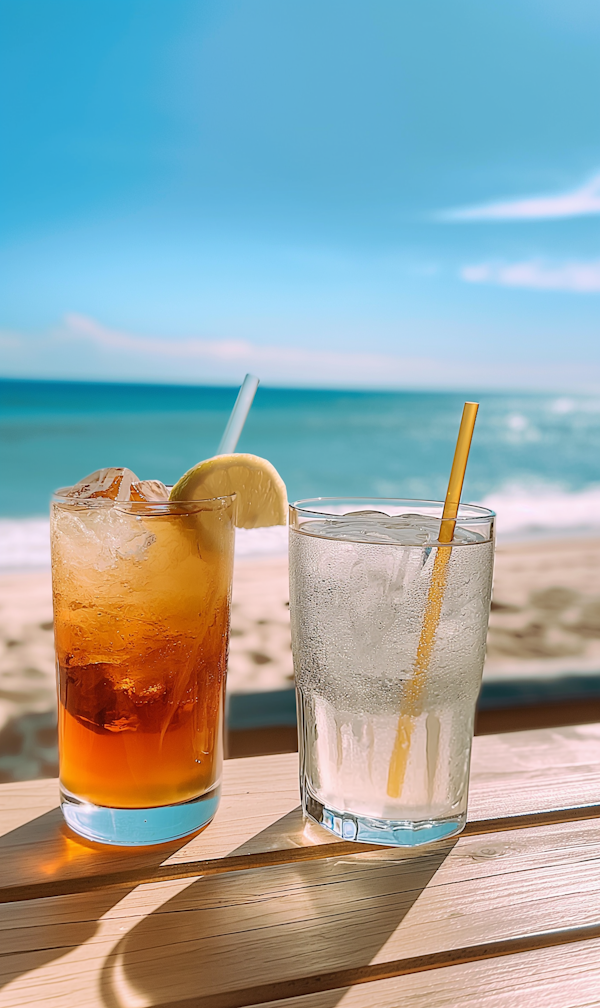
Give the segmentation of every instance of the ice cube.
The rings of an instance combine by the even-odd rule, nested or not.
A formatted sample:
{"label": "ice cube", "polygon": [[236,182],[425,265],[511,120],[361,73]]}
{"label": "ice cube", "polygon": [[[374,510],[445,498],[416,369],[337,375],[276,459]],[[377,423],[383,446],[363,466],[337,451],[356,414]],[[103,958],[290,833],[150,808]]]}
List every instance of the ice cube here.
{"label": "ice cube", "polygon": [[85,477],[68,490],[66,496],[70,498],[83,499],[105,498],[115,500],[124,501],[129,500],[132,483],[138,482],[135,474],[130,469],[113,467],[100,469]]}
{"label": "ice cube", "polygon": [[144,501],[148,502],[159,501],[168,501],[169,497],[169,492],[166,486],[160,480],[144,480],[131,483],[130,494],[130,501]]}
{"label": "ice cube", "polygon": [[[415,545],[437,544],[440,527],[440,519],[430,515],[416,514],[389,515],[374,511],[350,512],[324,521],[312,520],[303,524],[303,532],[332,539],[365,543],[374,542],[382,544]],[[457,525],[454,531],[453,543],[468,543],[482,540],[482,536],[478,533],[461,527]]]}

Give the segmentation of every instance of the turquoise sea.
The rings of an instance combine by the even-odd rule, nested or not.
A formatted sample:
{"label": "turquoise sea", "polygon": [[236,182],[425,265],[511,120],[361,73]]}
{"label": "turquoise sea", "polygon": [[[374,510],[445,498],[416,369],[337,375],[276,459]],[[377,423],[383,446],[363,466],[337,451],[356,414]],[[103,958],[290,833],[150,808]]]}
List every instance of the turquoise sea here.
{"label": "turquoise sea", "polygon": [[[463,498],[487,503],[497,508],[501,533],[587,527],[600,524],[600,397],[538,394],[478,394],[475,388],[456,393],[295,390],[260,387],[238,448],[268,457],[286,480],[290,500],[322,494],[443,498],[464,399],[477,398],[481,403]],[[50,492],[104,466],[128,466],[141,478],[155,477],[169,483],[202,458],[214,454],[238,390],[234,388],[77,382],[2,380],[0,384],[0,514],[6,533],[34,526],[19,526],[20,519],[46,516]]]}

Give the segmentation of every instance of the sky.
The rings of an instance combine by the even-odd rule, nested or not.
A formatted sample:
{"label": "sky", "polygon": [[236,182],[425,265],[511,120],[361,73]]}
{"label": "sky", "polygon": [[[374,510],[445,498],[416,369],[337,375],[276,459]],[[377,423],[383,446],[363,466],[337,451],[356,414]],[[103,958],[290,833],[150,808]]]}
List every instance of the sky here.
{"label": "sky", "polygon": [[294,0],[0,0],[0,134],[3,139],[0,191],[0,373],[6,377],[234,383],[251,370],[270,385],[375,388],[489,388],[600,391],[600,4],[589,0]]}

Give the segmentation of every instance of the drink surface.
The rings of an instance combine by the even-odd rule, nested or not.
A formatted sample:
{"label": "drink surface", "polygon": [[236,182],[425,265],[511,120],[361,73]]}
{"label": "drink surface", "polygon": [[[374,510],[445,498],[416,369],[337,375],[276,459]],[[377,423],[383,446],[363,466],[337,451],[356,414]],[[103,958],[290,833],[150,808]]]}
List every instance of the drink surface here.
{"label": "drink surface", "polygon": [[79,798],[98,805],[120,808],[142,808],[186,801],[210,790],[219,783],[222,755],[222,730],[233,551],[233,504],[229,501],[198,505],[146,504],[142,502],[74,499],[52,504],[53,583],[59,691],[60,774],[62,787]]}
{"label": "drink surface", "polygon": [[[437,550],[439,519],[425,515],[389,516],[372,512],[311,521],[290,530],[291,602],[293,652],[301,718],[303,780],[313,797],[328,807],[378,819],[424,821],[465,812],[474,711],[483,665],[492,575],[493,543],[475,532],[457,526],[445,572],[443,599],[432,652],[423,681],[415,692],[416,661]],[[405,732],[406,767],[397,790],[390,786],[390,767],[401,730]],[[409,723],[409,732],[402,728],[403,711]]]}

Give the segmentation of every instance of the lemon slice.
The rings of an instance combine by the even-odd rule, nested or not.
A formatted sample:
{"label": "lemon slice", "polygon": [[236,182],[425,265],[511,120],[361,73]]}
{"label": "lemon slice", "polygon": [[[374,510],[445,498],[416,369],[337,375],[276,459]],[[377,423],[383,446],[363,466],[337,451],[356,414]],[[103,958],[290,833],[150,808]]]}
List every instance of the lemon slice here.
{"label": "lemon slice", "polygon": [[285,525],[287,521],[287,494],[285,484],[272,464],[265,459],[251,454],[238,453],[215,456],[200,463],[185,473],[171,490],[170,501],[191,501],[236,494],[236,526],[248,529],[276,525]]}

